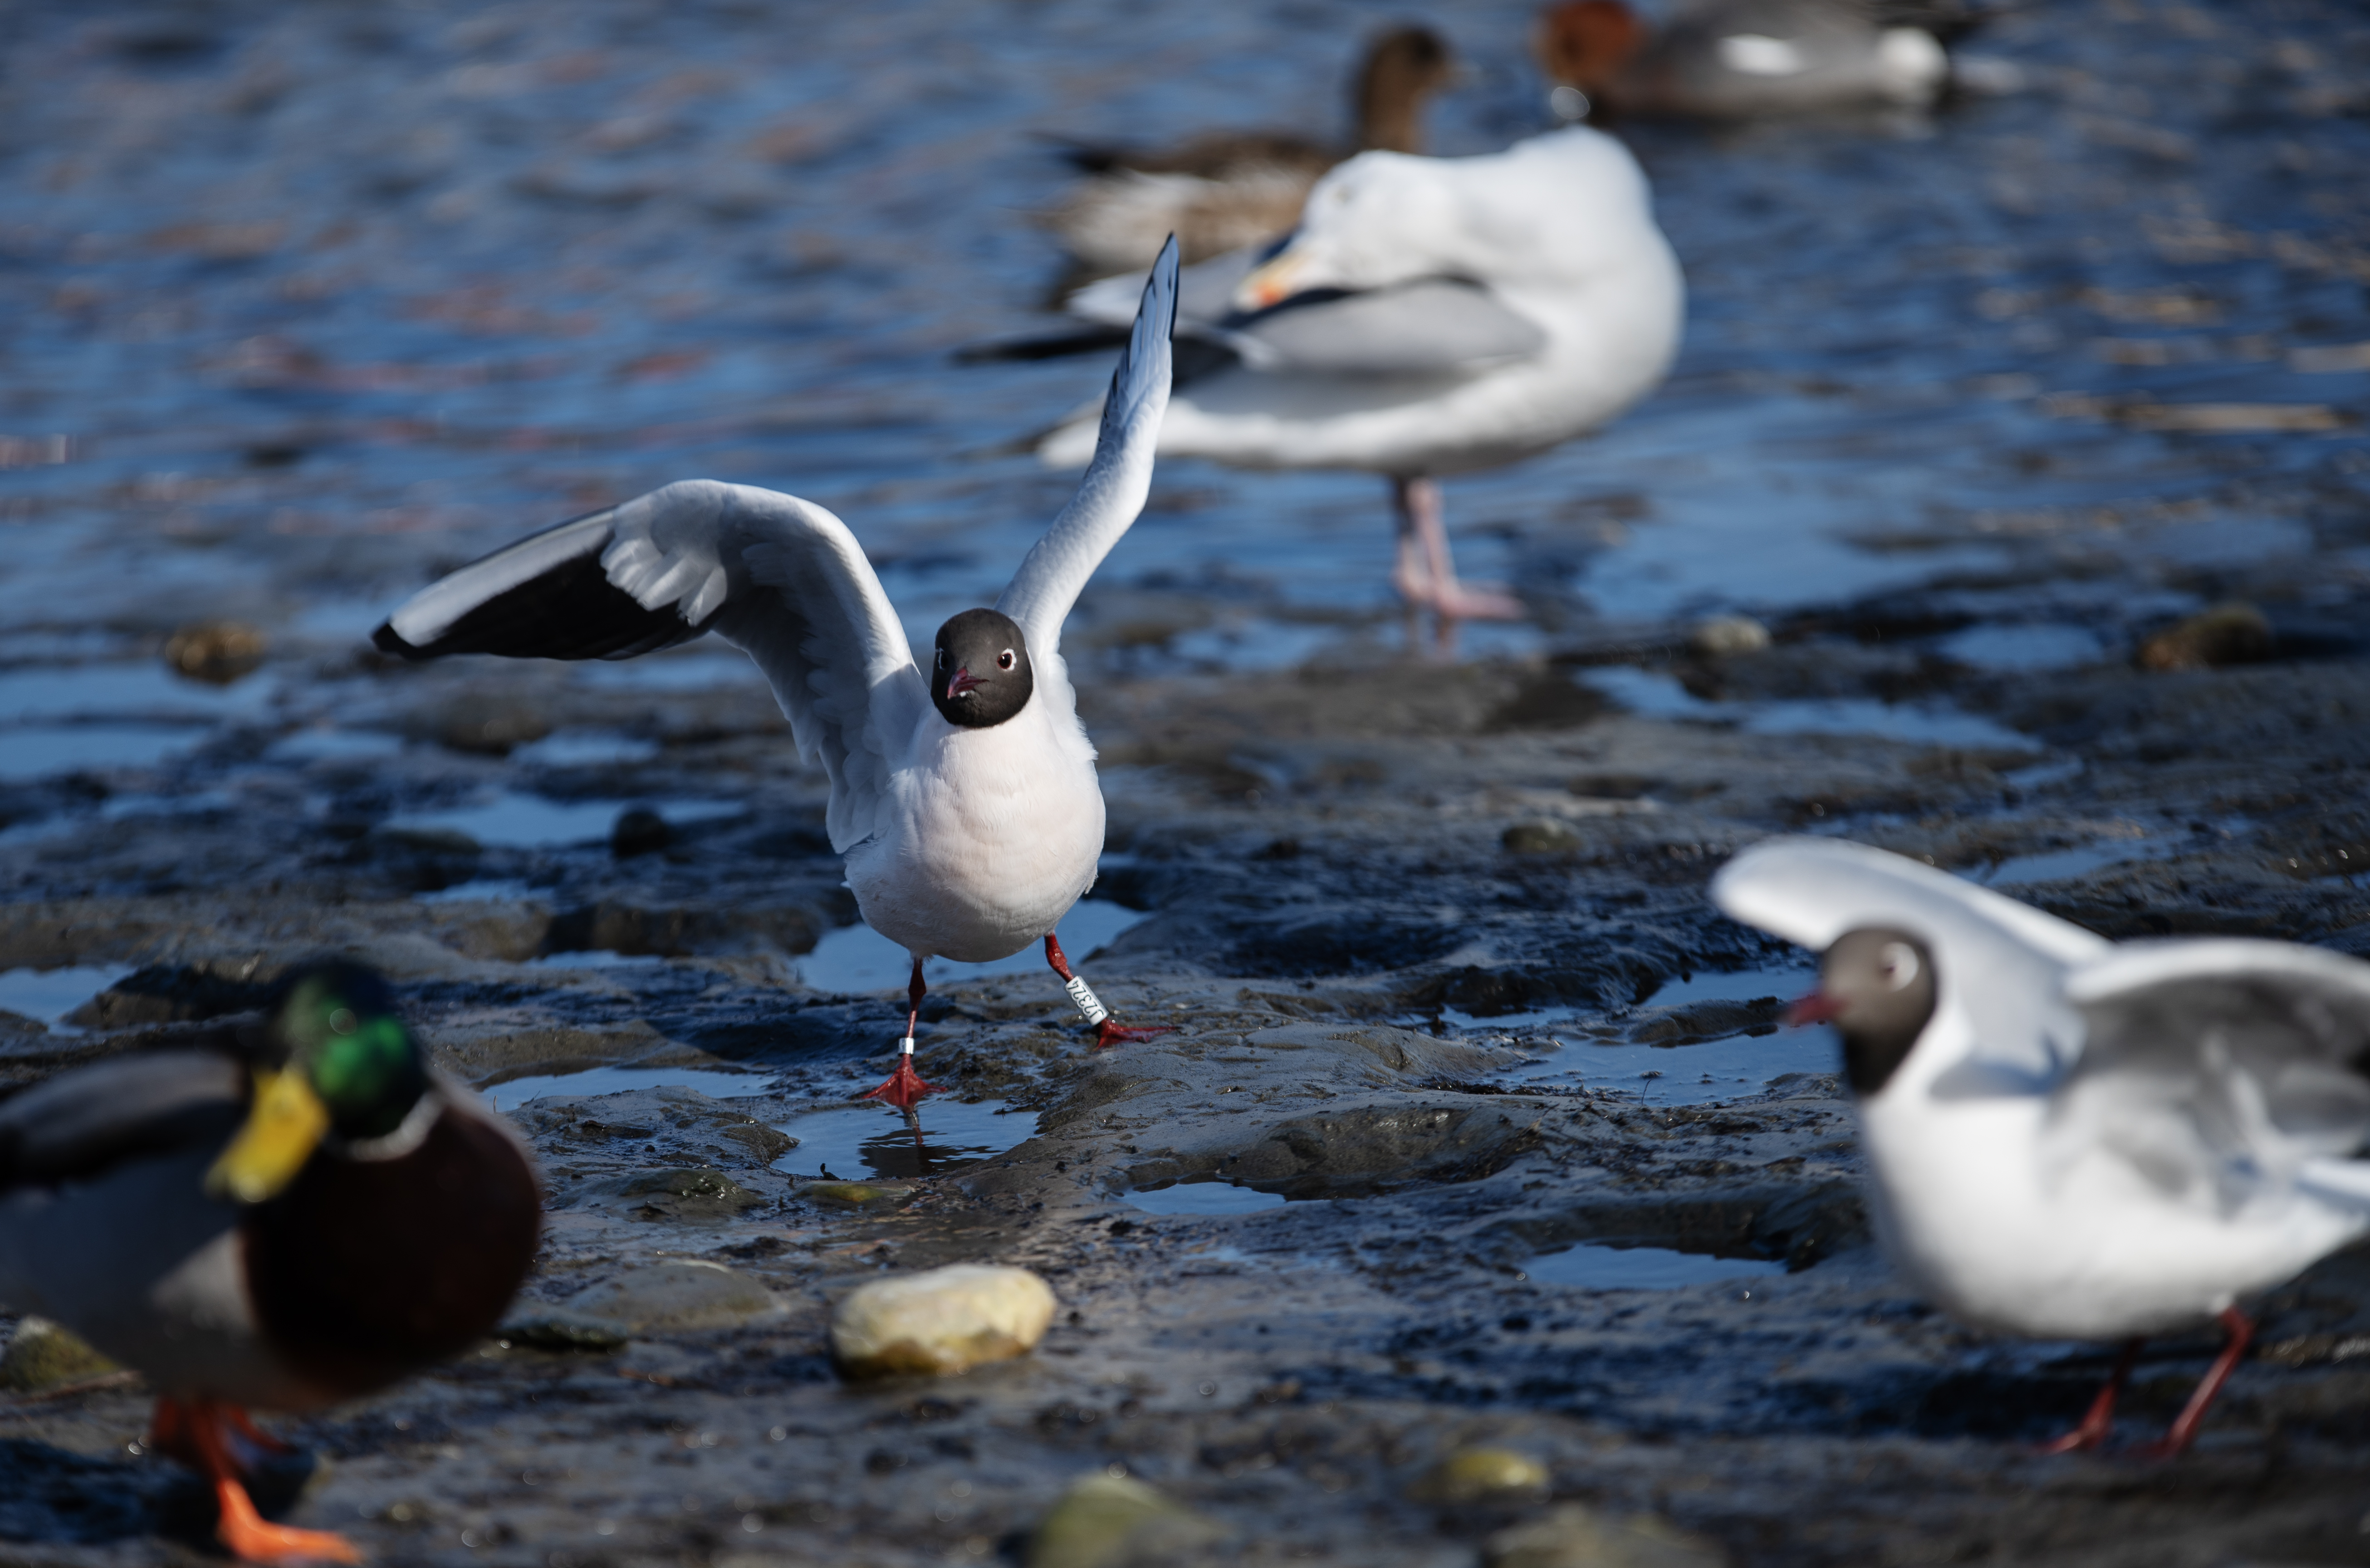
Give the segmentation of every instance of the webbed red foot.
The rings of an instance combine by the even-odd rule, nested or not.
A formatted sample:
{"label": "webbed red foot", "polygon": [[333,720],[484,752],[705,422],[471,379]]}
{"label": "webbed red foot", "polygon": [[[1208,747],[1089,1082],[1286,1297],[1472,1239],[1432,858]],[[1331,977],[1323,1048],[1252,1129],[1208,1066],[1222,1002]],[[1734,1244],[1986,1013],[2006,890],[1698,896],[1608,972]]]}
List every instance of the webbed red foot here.
{"label": "webbed red foot", "polygon": [[1176,1026],[1128,1026],[1121,1024],[1107,1015],[1097,1026],[1093,1050],[1105,1049],[1119,1043],[1146,1040],[1166,1032],[1176,1032]]}
{"label": "webbed red foot", "polygon": [[937,1091],[935,1087],[921,1079],[912,1067],[910,1057],[901,1056],[897,1068],[886,1081],[865,1093],[862,1098],[880,1100],[901,1110],[908,1110],[925,1095]]}

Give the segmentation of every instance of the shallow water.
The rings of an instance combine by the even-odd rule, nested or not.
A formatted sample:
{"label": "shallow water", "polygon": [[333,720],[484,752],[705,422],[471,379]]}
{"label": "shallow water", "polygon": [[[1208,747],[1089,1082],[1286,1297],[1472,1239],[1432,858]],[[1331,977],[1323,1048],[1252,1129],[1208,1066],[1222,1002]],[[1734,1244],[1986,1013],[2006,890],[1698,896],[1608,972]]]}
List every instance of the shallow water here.
{"label": "shallow water", "polygon": [[[860,922],[825,933],[812,951],[796,960],[801,981],[822,992],[850,995],[904,989],[910,980],[911,956],[905,950]],[[1081,899],[1058,923],[1055,933],[1074,967],[1080,966],[1099,948],[1150,917],[1106,899]],[[934,958],[925,964],[925,980],[933,985],[1007,975],[1043,974],[1052,978],[1040,943],[1032,943],[1004,959],[975,964]]]}
{"label": "shallow water", "polygon": [[77,965],[46,969],[21,968],[0,971],[0,1010],[32,1019],[55,1030],[71,1028],[62,1021],[70,1012],[135,971],[129,965]]}
{"label": "shallow water", "polygon": [[640,1090],[685,1087],[714,1099],[745,1098],[768,1093],[777,1080],[769,1075],[739,1073],[708,1068],[599,1066],[567,1074],[522,1076],[480,1090],[480,1093],[499,1111],[509,1111],[537,1098],[602,1095]]}
{"label": "shallow water", "polygon": [[815,1112],[777,1124],[780,1131],[799,1139],[799,1147],[774,1162],[774,1170],[804,1177],[903,1179],[931,1175],[1006,1151],[1033,1136],[1038,1120],[1036,1113],[1014,1110],[1002,1101],[961,1101],[936,1096],[923,1099],[910,1114],[881,1104]]}
{"label": "shallow water", "polygon": [[1762,1260],[1724,1258],[1658,1248],[1582,1244],[1531,1259],[1523,1268],[1530,1283],[1592,1290],[1667,1290],[1736,1279],[1748,1279],[1786,1273],[1784,1263]]}
{"label": "shallow water", "polygon": [[489,847],[537,848],[588,843],[607,839],[623,811],[637,805],[649,806],[674,824],[736,816],[748,810],[744,802],[673,799],[640,801],[618,800],[562,801],[506,790],[471,805],[391,816],[382,826],[388,832],[454,832]]}
{"label": "shallow water", "polygon": [[1283,1206],[1287,1201],[1283,1194],[1218,1181],[1184,1182],[1159,1188],[1130,1190],[1120,1194],[1122,1201],[1141,1211],[1158,1216],[1205,1216],[1243,1215]]}

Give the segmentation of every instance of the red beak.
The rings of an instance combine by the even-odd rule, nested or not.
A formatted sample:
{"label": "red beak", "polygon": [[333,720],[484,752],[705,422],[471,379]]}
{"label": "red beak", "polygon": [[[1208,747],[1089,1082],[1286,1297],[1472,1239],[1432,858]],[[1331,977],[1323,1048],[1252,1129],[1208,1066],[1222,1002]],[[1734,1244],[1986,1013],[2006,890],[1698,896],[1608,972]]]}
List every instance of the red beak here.
{"label": "red beak", "polygon": [[1782,1020],[1789,1026],[1800,1026],[1813,1023],[1833,1021],[1841,1011],[1841,1004],[1824,993],[1815,991],[1800,998],[1789,1009]]}
{"label": "red beak", "polygon": [[967,667],[958,669],[948,684],[946,695],[948,700],[952,700],[985,684],[971,674]]}

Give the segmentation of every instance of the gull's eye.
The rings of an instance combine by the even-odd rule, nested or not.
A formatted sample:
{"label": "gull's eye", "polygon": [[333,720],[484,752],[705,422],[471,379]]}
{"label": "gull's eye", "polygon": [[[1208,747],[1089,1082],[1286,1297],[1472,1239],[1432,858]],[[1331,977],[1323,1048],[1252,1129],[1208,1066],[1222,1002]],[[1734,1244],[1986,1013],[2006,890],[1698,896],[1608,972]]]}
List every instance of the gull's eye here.
{"label": "gull's eye", "polygon": [[997,663],[999,669],[1009,670],[1013,668],[1015,663],[1015,655],[1012,650],[1004,650],[998,656]]}
{"label": "gull's eye", "polygon": [[948,662],[948,655],[946,650],[942,647],[936,651],[936,667],[943,669]]}
{"label": "gull's eye", "polygon": [[1915,980],[1919,973],[1920,965],[1916,951],[1904,943],[1887,943],[1880,954],[1879,972],[1890,989],[1900,990]]}

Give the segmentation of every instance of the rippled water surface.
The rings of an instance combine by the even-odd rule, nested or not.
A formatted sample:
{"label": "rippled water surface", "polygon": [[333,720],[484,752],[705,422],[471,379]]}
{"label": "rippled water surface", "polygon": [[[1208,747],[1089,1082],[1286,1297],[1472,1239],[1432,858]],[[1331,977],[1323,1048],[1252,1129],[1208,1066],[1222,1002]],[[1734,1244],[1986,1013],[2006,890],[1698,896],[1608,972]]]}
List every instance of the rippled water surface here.
{"label": "rippled water surface", "polygon": [[[792,489],[848,518],[915,631],[994,593],[1070,487],[1014,447],[1097,391],[1101,360],[956,368],[958,346],[1035,328],[1061,265],[1030,217],[1062,189],[1049,137],[1155,139],[1228,122],[1336,130],[1336,88],[1368,17],[1352,6],[883,6],[804,12],[615,4],[374,10],[230,5],[189,12],[63,5],[18,7],[0,119],[0,726],[17,727],[5,777],[154,767],[201,727],[318,713],[337,694],[293,666],[221,690],[164,676],[145,640],[202,613],[253,620],[288,650],[348,648],[427,574],[539,525],[696,473]],[[1631,133],[1691,282],[1687,345],[1667,388],[1595,439],[1447,488],[1469,569],[1522,582],[1537,614],[1528,628],[1476,630],[1471,650],[1521,651],[1597,623],[1743,609],[1767,617],[1910,585],[1950,602],[1938,655],[2005,672],[2116,656],[2139,625],[2243,585],[2250,566],[2318,552],[2329,595],[2354,594],[2370,564],[2359,526],[2370,239],[2356,184],[2370,138],[2342,50],[2299,41],[2335,23],[2308,6],[2274,47],[2239,8],[2021,10],[1977,39],[2023,83],[1927,121],[1843,121],[1711,133],[1646,126]],[[1355,474],[1254,475],[1179,461],[1098,586],[1161,594],[1168,618],[1129,630],[1129,666],[1276,665],[1393,638],[1381,481]],[[1431,118],[1439,150],[1474,153],[1544,128],[1522,3],[1462,6],[1444,25],[1474,69]],[[1743,721],[1989,744],[1973,715],[1829,706]],[[743,682],[738,658],[717,655],[573,673],[587,685]],[[544,742],[551,760],[631,757],[635,742]]]}

